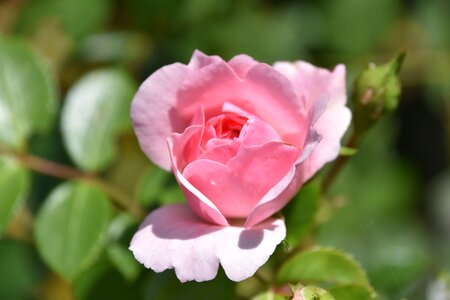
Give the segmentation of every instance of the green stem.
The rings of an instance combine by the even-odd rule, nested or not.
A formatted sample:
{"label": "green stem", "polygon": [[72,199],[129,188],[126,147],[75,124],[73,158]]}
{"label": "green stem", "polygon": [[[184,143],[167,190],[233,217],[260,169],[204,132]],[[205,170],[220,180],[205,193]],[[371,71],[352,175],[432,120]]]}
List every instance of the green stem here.
{"label": "green stem", "polygon": [[51,161],[25,153],[18,153],[0,146],[0,154],[4,154],[15,158],[28,169],[50,176],[63,179],[77,179],[86,181],[94,184],[100,188],[106,193],[111,196],[116,205],[128,211],[138,219],[142,219],[145,215],[145,211],[137,202],[122,191],[101,178],[98,177],[93,174],[83,172],[77,169]]}

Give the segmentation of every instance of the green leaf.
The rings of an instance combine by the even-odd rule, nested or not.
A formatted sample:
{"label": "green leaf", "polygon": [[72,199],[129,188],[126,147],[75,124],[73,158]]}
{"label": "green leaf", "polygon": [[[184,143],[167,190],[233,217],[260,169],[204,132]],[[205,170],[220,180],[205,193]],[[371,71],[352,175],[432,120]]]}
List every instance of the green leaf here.
{"label": "green leaf", "polygon": [[273,291],[268,291],[263,293],[262,293],[255,296],[250,299],[252,300],[284,300],[288,298],[275,294]]}
{"label": "green leaf", "polygon": [[40,1],[33,1],[24,6],[20,13],[16,27],[19,32],[24,33],[33,32],[43,22],[50,20],[56,20],[62,23],[64,27],[73,37],[78,38],[82,37],[90,33],[100,30],[106,20],[111,7],[111,1],[107,0],[98,0],[94,1],[86,0],[42,0]]}
{"label": "green leaf", "polygon": [[329,292],[334,296],[335,300],[369,300],[374,298],[372,291],[367,286],[354,284],[347,284],[345,285],[339,285],[329,288]]}
{"label": "green leaf", "polygon": [[0,230],[0,236],[1,236],[11,218],[16,210],[23,200],[29,184],[29,176],[27,171],[15,161],[11,159],[6,159],[0,158]]}
{"label": "green leaf", "polygon": [[107,253],[109,258],[113,264],[124,277],[129,281],[134,281],[139,275],[142,268],[132,254],[132,252],[118,243],[113,243],[107,247]]}
{"label": "green leaf", "polygon": [[139,181],[136,191],[136,197],[143,205],[149,206],[154,204],[158,204],[160,199],[158,196],[162,193],[171,174],[157,167],[154,167],[149,170],[145,172]]}
{"label": "green leaf", "polygon": [[183,195],[182,191],[178,185],[173,185],[168,187],[164,190],[160,196],[159,202],[163,205],[166,205],[179,203],[183,203],[185,200],[184,193]]}
{"label": "green leaf", "polygon": [[317,181],[313,181],[302,188],[296,198],[289,203],[283,211],[285,216],[286,224],[288,229],[286,239],[290,247],[297,245],[298,243],[312,227],[317,210],[318,210],[320,194],[320,183]]}
{"label": "green leaf", "polygon": [[18,39],[0,37],[0,143],[6,144],[15,149],[24,149],[27,138],[34,132],[43,132],[49,129],[57,108],[55,86],[47,71],[38,59],[22,41]]}
{"label": "green leaf", "polygon": [[295,296],[299,295],[301,300],[335,300],[335,298],[327,291],[321,288],[314,286],[308,286],[303,288],[295,293]]}
{"label": "green leaf", "polygon": [[62,131],[65,144],[71,157],[79,168],[88,171],[100,171],[106,168],[114,159],[116,155],[115,139],[117,135],[131,129],[131,124],[129,116],[130,103],[137,87],[127,73],[114,69],[106,69],[91,72],[79,80],[69,91],[62,114]]}
{"label": "green leaf", "polygon": [[111,214],[111,208],[106,195],[94,186],[80,182],[69,182],[61,185],[51,192],[38,214],[35,226],[35,237],[38,249],[45,262],[54,270],[69,280],[73,279],[95,259],[104,243]]}
{"label": "green leaf", "polygon": [[42,279],[42,266],[33,246],[28,243],[22,242],[16,240],[0,239],[0,299],[35,299],[37,294],[34,294],[36,286]]}
{"label": "green leaf", "polygon": [[[109,242],[106,251],[109,259],[116,269],[124,276],[127,281],[134,281],[138,276],[142,268],[134,257],[131,251],[127,249],[130,239],[127,235],[128,229],[132,228],[135,229],[138,225],[137,221],[131,216],[125,213],[121,213],[113,219],[109,226],[108,233]],[[126,247],[120,242],[126,239]]]}
{"label": "green leaf", "polygon": [[296,282],[309,283],[309,282],[346,284],[351,283],[369,285],[367,277],[360,265],[349,255],[341,251],[335,249],[318,247],[303,252],[294,256],[283,264],[277,275],[279,282]]}

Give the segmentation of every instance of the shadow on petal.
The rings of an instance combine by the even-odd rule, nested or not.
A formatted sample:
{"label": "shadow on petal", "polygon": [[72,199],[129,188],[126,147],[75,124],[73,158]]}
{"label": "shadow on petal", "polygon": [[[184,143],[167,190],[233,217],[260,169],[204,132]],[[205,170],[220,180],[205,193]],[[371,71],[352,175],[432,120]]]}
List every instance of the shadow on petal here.
{"label": "shadow on petal", "polygon": [[239,236],[238,245],[239,248],[244,249],[252,249],[257,247],[262,241],[264,237],[264,233],[263,230],[259,229],[249,229],[241,232]]}

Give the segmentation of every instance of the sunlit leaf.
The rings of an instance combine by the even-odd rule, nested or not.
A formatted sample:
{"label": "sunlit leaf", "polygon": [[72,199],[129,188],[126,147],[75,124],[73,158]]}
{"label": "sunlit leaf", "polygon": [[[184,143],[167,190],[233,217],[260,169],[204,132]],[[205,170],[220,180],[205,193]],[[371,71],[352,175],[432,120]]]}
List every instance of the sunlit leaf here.
{"label": "sunlit leaf", "polygon": [[[327,291],[319,287],[313,286],[307,286],[295,292],[295,294],[294,299],[303,300],[335,300],[335,298]],[[347,299],[350,300],[352,299]]]}
{"label": "sunlit leaf", "polygon": [[273,291],[268,291],[257,295],[250,299],[253,300],[284,300],[288,298],[275,294]]}
{"label": "sunlit leaf", "polygon": [[55,87],[51,78],[39,60],[24,43],[18,39],[0,37],[0,142],[16,149],[24,149],[27,138],[34,132],[43,132],[49,128],[53,119],[57,106],[55,94]]}
{"label": "sunlit leaf", "polygon": [[345,147],[341,147],[340,151],[340,155],[343,156],[352,156],[356,154],[358,150],[354,148]]}
{"label": "sunlit leaf", "polygon": [[368,285],[368,280],[366,275],[361,267],[350,255],[335,249],[318,247],[305,251],[294,256],[284,263],[278,273],[278,280],[281,282],[298,282],[307,283],[311,282],[340,283],[354,283]]}
{"label": "sunlit leaf", "polygon": [[88,171],[101,171],[113,161],[117,152],[115,144],[116,135],[131,129],[131,124],[129,115],[130,103],[136,90],[135,84],[125,72],[113,69],[107,69],[92,72],[86,75],[77,82],[68,93],[62,115],[62,130],[64,141],[70,155],[76,164],[81,168]]}
{"label": "sunlit leaf", "polygon": [[55,189],[46,200],[37,217],[35,228],[35,236],[38,249],[45,262],[53,269],[67,279],[74,279],[78,273],[88,266],[96,256],[104,243],[111,212],[111,208],[106,195],[95,187],[89,184],[78,182],[69,182],[63,184]]}
{"label": "sunlit leaf", "polygon": [[13,214],[22,201],[26,192],[29,181],[28,172],[16,162],[10,159],[4,159],[0,158],[0,236],[1,236]]}

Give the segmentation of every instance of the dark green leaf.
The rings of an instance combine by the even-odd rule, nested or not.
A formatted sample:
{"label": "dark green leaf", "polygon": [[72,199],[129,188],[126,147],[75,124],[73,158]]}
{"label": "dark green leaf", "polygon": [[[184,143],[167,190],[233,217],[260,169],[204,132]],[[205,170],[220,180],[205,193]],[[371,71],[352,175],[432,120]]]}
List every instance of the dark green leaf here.
{"label": "dark green leaf", "polygon": [[112,263],[125,278],[130,281],[134,281],[138,276],[143,267],[137,262],[137,261],[132,254],[132,252],[118,243],[113,243],[107,247],[107,253]]}
{"label": "dark green leaf", "polygon": [[105,241],[111,213],[111,208],[106,195],[95,187],[89,184],[80,182],[70,182],[63,184],[55,189],[46,200],[37,217],[35,228],[35,236],[38,249],[45,262],[58,273],[68,279],[73,279],[95,259]]}
{"label": "dark green leaf", "polygon": [[349,255],[338,250],[329,248],[314,248],[296,255],[284,263],[278,273],[278,280],[281,282],[298,282],[307,283],[311,282],[342,283],[353,283],[365,285],[369,284],[366,274],[358,263]]}
{"label": "dark green leaf", "polygon": [[27,138],[34,132],[43,132],[49,128],[53,119],[57,106],[55,94],[55,86],[49,75],[39,60],[27,47],[23,42],[17,39],[7,38],[0,37],[0,143],[3,143],[15,149],[24,149]]}
{"label": "dark green leaf", "polygon": [[[108,232],[109,242],[106,251],[109,259],[119,272],[129,281],[134,281],[137,277],[142,269],[140,265],[128,249],[129,239],[126,234],[128,229],[137,227],[137,221],[132,217],[126,213],[122,213],[115,217],[111,223]],[[126,237],[126,245],[120,242]]]}
{"label": "dark green leaf", "polygon": [[294,247],[301,239],[312,227],[317,210],[318,210],[320,194],[320,185],[318,181],[313,181],[302,188],[296,198],[289,203],[283,211],[286,219],[287,233],[286,240],[290,247]]}
{"label": "dark green leaf", "polygon": [[64,141],[70,155],[76,164],[81,168],[88,171],[101,171],[113,161],[116,155],[115,139],[117,135],[131,129],[129,113],[130,104],[136,89],[135,85],[127,73],[113,69],[107,69],[91,72],[80,79],[71,89],[68,94],[62,115],[62,130]]}
{"label": "dark green leaf", "polygon": [[33,293],[33,289],[42,277],[39,271],[42,267],[36,254],[32,246],[27,243],[11,240],[0,240],[0,299],[15,300],[35,299],[32,294]]}
{"label": "dark green leaf", "polygon": [[25,6],[20,15],[17,26],[18,31],[23,32],[32,32],[35,28],[39,27],[40,23],[52,19],[62,23],[64,27],[73,37],[78,38],[88,34],[99,30],[105,22],[110,6],[110,0],[98,0],[94,1],[86,0],[43,0],[39,1],[32,1]]}
{"label": "dark green leaf", "polygon": [[0,230],[0,236],[1,236],[13,214],[15,210],[21,203],[27,190],[29,179],[28,172],[14,160],[10,159],[4,159],[0,158]]}
{"label": "dark green leaf", "polygon": [[137,187],[136,194],[137,199],[144,205],[149,206],[153,204],[158,204],[161,199],[158,198],[163,191],[166,183],[171,174],[163,170],[156,167],[153,167],[144,174],[143,175],[140,180]]}

